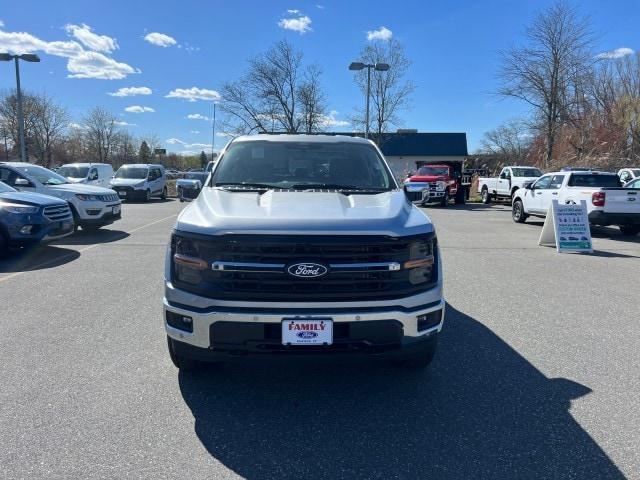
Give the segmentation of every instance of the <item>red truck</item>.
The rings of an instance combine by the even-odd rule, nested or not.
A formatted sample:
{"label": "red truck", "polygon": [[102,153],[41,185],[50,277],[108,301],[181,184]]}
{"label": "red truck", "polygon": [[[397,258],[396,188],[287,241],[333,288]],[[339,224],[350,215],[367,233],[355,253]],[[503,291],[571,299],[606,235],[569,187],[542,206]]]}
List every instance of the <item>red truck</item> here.
{"label": "red truck", "polygon": [[437,203],[445,208],[449,203],[450,199],[454,199],[456,204],[462,204],[466,203],[468,185],[465,185],[461,162],[430,164],[419,162],[417,164],[418,168],[417,172],[407,177],[404,182],[404,189],[407,196],[412,202],[420,205],[424,205]]}

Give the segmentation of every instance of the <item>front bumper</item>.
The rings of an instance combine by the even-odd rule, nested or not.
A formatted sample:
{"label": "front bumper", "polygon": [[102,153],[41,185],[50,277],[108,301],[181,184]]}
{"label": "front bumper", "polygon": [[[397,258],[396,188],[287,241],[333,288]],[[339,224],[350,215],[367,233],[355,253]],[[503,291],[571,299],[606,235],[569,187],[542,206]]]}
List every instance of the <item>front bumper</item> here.
{"label": "front bumper", "polygon": [[609,213],[599,210],[595,210],[589,213],[588,217],[591,224],[603,226],[614,225],[640,225],[640,214],[636,213]]}
{"label": "front bumper", "polygon": [[110,224],[121,218],[121,202],[97,203],[99,202],[86,202],[86,205],[82,205],[79,210],[79,216],[78,223],[82,226],[101,226]]}
{"label": "front bumper", "polygon": [[[71,235],[74,231],[74,223],[72,218],[62,221],[51,221],[39,215],[18,215],[12,214],[10,218],[3,218],[3,222],[5,229],[8,234],[9,243],[14,246],[53,241]],[[26,226],[31,226],[31,231],[28,233],[23,233],[19,230]]]}

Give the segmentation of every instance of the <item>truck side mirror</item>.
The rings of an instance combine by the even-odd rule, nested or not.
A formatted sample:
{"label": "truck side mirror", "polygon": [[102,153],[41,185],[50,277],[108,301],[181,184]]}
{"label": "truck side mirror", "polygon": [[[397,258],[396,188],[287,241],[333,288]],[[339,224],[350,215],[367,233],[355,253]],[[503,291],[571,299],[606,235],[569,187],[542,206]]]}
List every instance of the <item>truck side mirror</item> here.
{"label": "truck side mirror", "polygon": [[533,182],[529,181],[523,184],[523,188],[527,189],[528,190],[532,190],[533,188]]}

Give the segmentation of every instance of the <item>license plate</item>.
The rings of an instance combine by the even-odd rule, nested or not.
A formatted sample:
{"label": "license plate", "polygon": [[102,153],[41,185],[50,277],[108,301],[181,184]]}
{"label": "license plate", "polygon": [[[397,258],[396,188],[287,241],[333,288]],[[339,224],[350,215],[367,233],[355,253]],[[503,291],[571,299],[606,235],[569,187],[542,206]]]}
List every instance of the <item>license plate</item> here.
{"label": "license plate", "polygon": [[122,191],[119,191],[118,193],[119,197],[123,197],[122,198],[126,197],[126,192]]}
{"label": "license plate", "polygon": [[113,214],[117,214],[121,212],[120,211],[121,207],[119,205],[117,206],[112,207],[112,212]]}
{"label": "license plate", "polygon": [[290,318],[282,320],[282,343],[285,345],[331,345],[333,338],[333,324],[332,319],[328,318],[305,319],[303,318]]}

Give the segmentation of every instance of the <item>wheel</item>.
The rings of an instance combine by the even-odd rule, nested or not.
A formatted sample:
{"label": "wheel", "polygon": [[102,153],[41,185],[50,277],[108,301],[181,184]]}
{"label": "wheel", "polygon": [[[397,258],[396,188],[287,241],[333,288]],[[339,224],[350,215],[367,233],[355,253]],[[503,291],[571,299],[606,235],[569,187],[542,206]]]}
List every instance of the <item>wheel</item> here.
{"label": "wheel", "polygon": [[184,201],[185,200],[181,198],[179,199],[180,203],[183,203]]}
{"label": "wheel", "polygon": [[481,196],[482,194],[482,203],[485,204],[489,204],[491,201],[491,197],[488,191],[488,189],[484,188],[482,191]]}
{"label": "wheel", "polygon": [[149,190],[147,190],[145,194],[145,201],[148,202],[151,200],[151,191]]}
{"label": "wheel", "polygon": [[443,198],[441,201],[440,206],[443,207],[447,207],[449,203],[449,192],[450,191],[446,190]]}
{"label": "wheel", "polygon": [[167,190],[166,185],[163,189],[161,196],[162,201],[167,199]]}
{"label": "wheel", "polygon": [[513,203],[512,210],[512,216],[513,220],[517,223],[525,223],[527,216],[524,210],[523,204],[520,199],[516,199]]}
{"label": "wheel", "polygon": [[187,358],[177,353],[175,346],[175,342],[171,337],[167,336],[168,348],[170,357],[174,366],[180,370],[185,371],[193,371],[198,370],[204,368],[207,364],[203,362]]}
{"label": "wheel", "polygon": [[405,369],[422,369],[428,367],[432,362],[437,349],[438,334],[432,334],[432,337],[417,348],[411,348],[411,351],[406,353],[399,357],[392,360],[392,365]]}
{"label": "wheel", "polygon": [[466,189],[463,187],[459,187],[456,193],[455,200],[455,204],[459,205],[460,204],[465,204],[466,202]]}
{"label": "wheel", "polygon": [[619,228],[623,236],[632,236],[637,235],[640,231],[640,225],[619,225]]}

